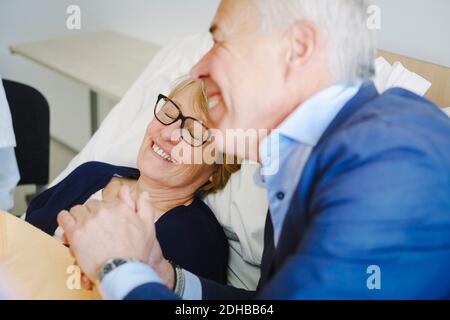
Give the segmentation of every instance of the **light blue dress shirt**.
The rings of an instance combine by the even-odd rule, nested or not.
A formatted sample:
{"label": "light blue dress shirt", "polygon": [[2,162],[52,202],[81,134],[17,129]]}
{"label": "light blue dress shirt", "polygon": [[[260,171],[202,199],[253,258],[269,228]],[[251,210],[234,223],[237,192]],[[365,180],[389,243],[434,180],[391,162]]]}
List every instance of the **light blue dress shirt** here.
{"label": "light blue dress shirt", "polygon": [[[262,180],[268,192],[270,211],[274,229],[274,236],[275,244],[278,243],[284,220],[286,215],[293,195],[300,180],[302,172],[312,151],[325,131],[347,102],[356,95],[361,86],[348,83],[342,83],[328,88],[320,92],[308,100],[299,107],[275,130],[265,139],[260,143],[260,158],[262,165]],[[104,296],[114,299],[121,299],[138,286],[151,282],[162,282],[151,268],[143,264],[130,263],[119,267],[106,276],[101,285]],[[201,282],[197,276],[183,270],[186,278],[183,299],[192,300],[200,300],[202,296]]]}
{"label": "light blue dress shirt", "polygon": [[15,138],[9,106],[6,97],[2,82],[0,77],[0,210],[8,211],[12,209],[14,201],[14,190],[20,178],[15,155],[14,148],[16,144]]}
{"label": "light blue dress shirt", "polygon": [[[144,284],[152,282],[155,283],[162,283],[161,279],[152,268],[145,264],[137,262],[131,262],[120,266],[105,276],[101,284],[100,291],[104,299],[117,300],[122,300],[134,289]],[[198,277],[187,271],[183,270],[185,278],[185,289],[181,298],[185,300],[201,300],[202,294],[201,282]]]}
{"label": "light blue dress shirt", "polygon": [[[268,192],[270,213],[273,225],[275,246],[277,245],[285,218],[293,195],[298,185],[304,168],[312,151],[333,120],[349,100],[354,97],[360,89],[360,85],[340,84],[328,88],[320,92],[300,106],[275,130],[260,144],[260,159],[262,164],[263,174],[262,179]],[[274,168],[279,168],[274,174]]]}

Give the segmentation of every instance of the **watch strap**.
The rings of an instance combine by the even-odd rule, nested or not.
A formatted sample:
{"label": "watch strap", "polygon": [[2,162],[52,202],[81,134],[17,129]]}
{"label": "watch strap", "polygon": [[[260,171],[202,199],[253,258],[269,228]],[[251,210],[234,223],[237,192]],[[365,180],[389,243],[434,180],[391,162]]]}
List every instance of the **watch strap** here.
{"label": "watch strap", "polygon": [[170,261],[171,264],[174,269],[175,276],[174,281],[174,286],[173,291],[177,296],[182,297],[183,297],[184,292],[185,288],[185,276],[182,268],[179,266]]}
{"label": "watch strap", "polygon": [[141,261],[136,259],[110,259],[101,267],[97,274],[97,279],[99,283],[101,283],[105,276],[117,268],[127,263],[134,262],[140,262],[141,264]]}

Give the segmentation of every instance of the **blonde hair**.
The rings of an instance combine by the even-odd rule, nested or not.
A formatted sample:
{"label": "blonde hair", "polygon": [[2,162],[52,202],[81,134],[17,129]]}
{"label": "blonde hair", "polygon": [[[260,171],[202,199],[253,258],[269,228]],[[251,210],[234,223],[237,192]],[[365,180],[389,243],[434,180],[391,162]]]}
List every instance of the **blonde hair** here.
{"label": "blonde hair", "polygon": [[[199,113],[202,119],[201,119],[207,126],[211,124],[211,120],[209,116],[209,105],[205,86],[203,82],[191,79],[181,79],[177,85],[173,88],[168,97],[171,99],[175,98],[181,92],[188,88],[192,88],[193,92],[193,102],[194,110]],[[214,164],[215,168],[214,172],[209,182],[196,191],[199,195],[204,196],[222,190],[226,185],[232,174],[240,170],[240,165],[236,157],[231,161],[229,161],[230,156],[223,153],[222,157],[217,157],[223,159],[222,164]],[[231,162],[231,164],[227,163]]]}

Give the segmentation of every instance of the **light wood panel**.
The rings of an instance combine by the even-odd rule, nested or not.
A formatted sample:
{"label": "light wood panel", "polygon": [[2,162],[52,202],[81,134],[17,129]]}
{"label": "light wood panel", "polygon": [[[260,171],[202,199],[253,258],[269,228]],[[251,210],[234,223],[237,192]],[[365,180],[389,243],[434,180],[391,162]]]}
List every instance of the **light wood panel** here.
{"label": "light wood panel", "polygon": [[10,47],[11,52],[25,57],[29,59],[79,82],[96,92],[118,100],[124,95],[132,84],[144,70],[160,47],[154,44],[112,31],[103,31],[105,32],[85,33],[71,36],[15,45]]}
{"label": "light wood panel", "polygon": [[86,291],[81,289],[73,288],[77,283],[75,270],[71,269],[74,264],[74,260],[66,247],[48,235],[24,221],[10,214],[0,211],[0,282],[6,291],[0,293],[14,299],[49,300],[92,300],[101,299],[97,291]]}
{"label": "light wood panel", "polygon": [[380,50],[379,55],[383,56],[388,62],[392,64],[398,61],[402,63],[406,68],[420,75],[432,83],[432,86],[425,96],[442,108],[446,108],[450,107],[450,68],[419,60],[389,52]]}

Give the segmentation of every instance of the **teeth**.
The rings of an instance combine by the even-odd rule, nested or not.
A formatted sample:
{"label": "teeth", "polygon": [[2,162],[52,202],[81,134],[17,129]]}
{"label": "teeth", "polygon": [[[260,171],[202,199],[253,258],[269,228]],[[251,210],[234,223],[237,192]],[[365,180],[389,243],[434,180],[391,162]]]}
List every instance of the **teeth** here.
{"label": "teeth", "polygon": [[220,100],[219,97],[215,97],[211,98],[208,102],[209,108],[211,109],[217,106]]}
{"label": "teeth", "polygon": [[165,151],[160,148],[155,144],[153,144],[152,149],[159,155],[166,160],[167,160],[173,163],[176,163],[176,161],[169,156]]}

